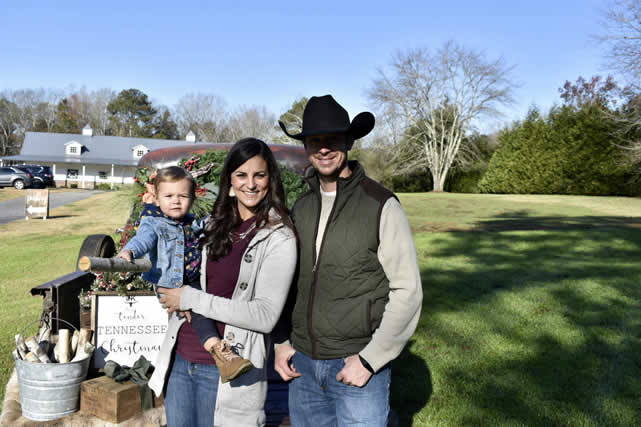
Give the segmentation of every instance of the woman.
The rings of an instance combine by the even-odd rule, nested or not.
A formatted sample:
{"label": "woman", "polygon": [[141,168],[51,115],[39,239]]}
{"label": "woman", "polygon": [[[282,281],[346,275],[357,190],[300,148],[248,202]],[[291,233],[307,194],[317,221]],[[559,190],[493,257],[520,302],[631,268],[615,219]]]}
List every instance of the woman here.
{"label": "woman", "polygon": [[165,403],[168,426],[255,426],[265,424],[264,404],[267,390],[266,373],[266,360],[270,343],[268,335],[276,324],[286,300],[296,263],[296,249],[295,236],[285,203],[285,196],[278,167],[269,146],[257,139],[248,138],[238,141],[230,150],[221,173],[220,191],[205,229],[205,236],[202,240],[201,290],[189,287],[159,290],[161,302],[170,312],[190,310],[216,320],[219,332],[240,356],[251,361],[255,368],[228,383],[222,383],[213,358],[202,347],[190,324],[178,316],[171,316],[165,338],[149,385],[158,396],[165,387]]}

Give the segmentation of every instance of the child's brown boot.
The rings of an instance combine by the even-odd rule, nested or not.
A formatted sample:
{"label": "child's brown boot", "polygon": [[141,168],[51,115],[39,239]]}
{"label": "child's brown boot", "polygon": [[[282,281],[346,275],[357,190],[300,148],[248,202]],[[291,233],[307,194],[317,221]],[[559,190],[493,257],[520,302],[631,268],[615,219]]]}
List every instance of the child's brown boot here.
{"label": "child's brown boot", "polygon": [[211,348],[211,353],[219,369],[222,383],[225,383],[238,377],[254,368],[253,364],[250,361],[239,356],[228,342],[224,340],[221,340]]}

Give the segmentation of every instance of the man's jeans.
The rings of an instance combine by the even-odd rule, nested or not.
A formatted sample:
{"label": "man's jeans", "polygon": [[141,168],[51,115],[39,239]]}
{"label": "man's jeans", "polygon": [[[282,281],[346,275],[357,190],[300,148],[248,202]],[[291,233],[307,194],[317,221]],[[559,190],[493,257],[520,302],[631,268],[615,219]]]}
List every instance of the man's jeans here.
{"label": "man's jeans", "polygon": [[169,378],[165,395],[165,407],[168,427],[210,427],[214,425],[214,415],[217,392],[220,374],[217,365],[191,363],[176,354],[175,359]]}
{"label": "man's jeans", "polygon": [[389,410],[389,392],[391,376],[390,364],[372,376],[367,384],[361,388],[345,384],[336,380],[336,375],[345,365],[344,359],[314,360],[297,351],[292,358],[292,362],[297,371],[303,375],[292,380],[289,386],[289,411],[292,425],[297,427],[354,426],[387,426]]}

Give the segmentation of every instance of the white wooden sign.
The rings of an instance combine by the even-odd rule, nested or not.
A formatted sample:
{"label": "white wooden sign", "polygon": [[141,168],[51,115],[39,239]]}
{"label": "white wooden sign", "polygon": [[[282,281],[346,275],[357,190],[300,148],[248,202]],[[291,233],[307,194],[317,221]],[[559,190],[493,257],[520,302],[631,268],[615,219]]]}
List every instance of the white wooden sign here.
{"label": "white wooden sign", "polygon": [[49,189],[30,189],[26,190],[25,203],[25,219],[40,217],[46,219],[49,214]]}
{"label": "white wooden sign", "polygon": [[102,368],[107,360],[112,360],[121,365],[132,366],[141,355],[155,365],[162,341],[167,330],[168,318],[167,311],[162,308],[155,295],[131,295],[127,296],[113,295],[94,295],[93,316],[94,341],[96,348],[94,355],[94,365],[96,369]]}

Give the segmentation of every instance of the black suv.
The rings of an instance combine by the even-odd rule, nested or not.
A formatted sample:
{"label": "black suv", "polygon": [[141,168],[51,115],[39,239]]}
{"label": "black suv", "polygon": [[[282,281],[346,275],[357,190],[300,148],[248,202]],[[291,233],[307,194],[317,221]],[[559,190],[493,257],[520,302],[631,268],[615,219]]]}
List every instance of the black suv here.
{"label": "black suv", "polygon": [[33,175],[33,187],[40,187],[44,188],[50,186],[55,186],[55,184],[50,166],[34,165],[18,165],[14,167],[27,171]]}
{"label": "black suv", "polygon": [[11,186],[15,187],[17,189],[23,189],[32,185],[33,179],[33,175],[29,172],[25,170],[15,167],[0,167],[0,187]]}

